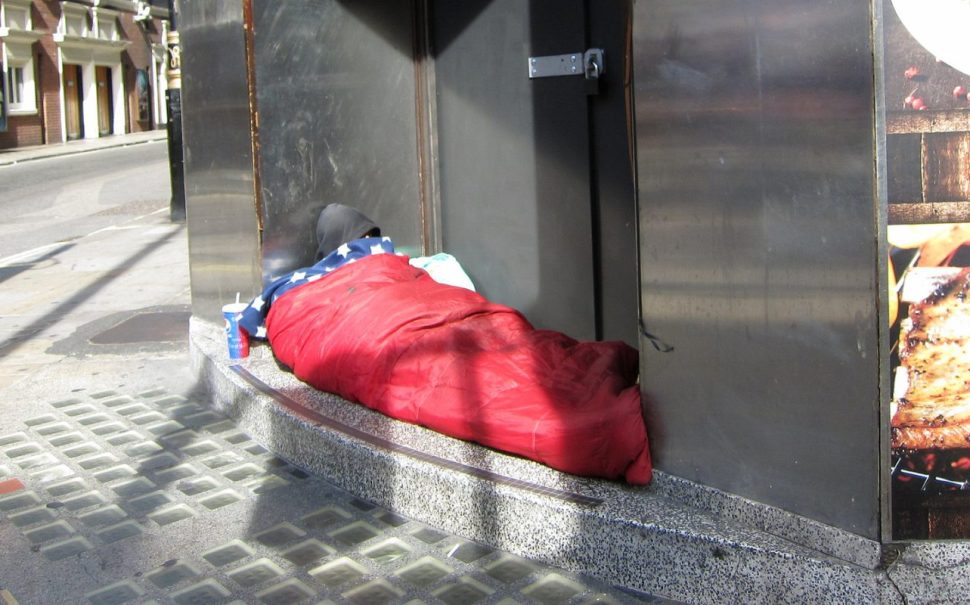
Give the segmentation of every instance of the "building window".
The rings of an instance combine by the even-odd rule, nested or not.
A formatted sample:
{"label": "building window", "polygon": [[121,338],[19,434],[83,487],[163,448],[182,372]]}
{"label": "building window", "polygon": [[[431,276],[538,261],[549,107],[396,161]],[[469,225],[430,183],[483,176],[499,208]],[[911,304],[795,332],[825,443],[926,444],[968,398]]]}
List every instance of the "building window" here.
{"label": "building window", "polygon": [[3,93],[7,112],[14,115],[36,113],[38,105],[36,95],[34,64],[32,53],[32,45],[41,37],[42,32],[34,31],[31,16],[31,0],[0,0],[0,40],[2,44],[0,59],[3,63],[2,72],[3,76]]}
{"label": "building window", "polygon": [[35,113],[37,109],[36,102],[35,89],[32,64],[8,64],[6,71],[6,94],[8,111],[12,114]]}
{"label": "building window", "polygon": [[24,71],[22,67],[10,67],[7,71],[7,81],[9,84],[9,90],[8,97],[11,104],[17,106],[23,104],[24,94]]}

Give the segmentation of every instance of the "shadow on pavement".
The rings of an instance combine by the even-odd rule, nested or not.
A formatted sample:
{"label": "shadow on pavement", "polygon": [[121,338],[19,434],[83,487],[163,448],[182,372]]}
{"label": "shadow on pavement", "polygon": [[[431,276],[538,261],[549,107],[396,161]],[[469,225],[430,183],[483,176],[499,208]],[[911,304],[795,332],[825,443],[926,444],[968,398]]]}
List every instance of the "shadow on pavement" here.
{"label": "shadow on pavement", "polygon": [[128,272],[150,253],[159,248],[180,233],[183,227],[179,227],[155,239],[133,253],[124,260],[108,271],[104,275],[73,294],[68,298],[46,313],[20,329],[0,344],[0,359],[6,358],[21,347],[27,339],[41,330],[55,324],[80,304],[89,299],[117,279]]}

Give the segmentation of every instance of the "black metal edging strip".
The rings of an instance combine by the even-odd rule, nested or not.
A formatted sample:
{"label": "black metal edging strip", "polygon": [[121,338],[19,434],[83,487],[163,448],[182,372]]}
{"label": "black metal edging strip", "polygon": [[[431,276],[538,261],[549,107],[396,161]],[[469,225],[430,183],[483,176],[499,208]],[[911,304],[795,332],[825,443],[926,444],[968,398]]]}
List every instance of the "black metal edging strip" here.
{"label": "black metal edging strip", "polygon": [[485,469],[478,468],[423,452],[368,433],[321,414],[302,405],[263,382],[241,365],[229,365],[230,369],[259,391],[298,415],[340,433],[353,437],[371,445],[392,452],[401,454],[451,470],[504,485],[514,487],[575,504],[587,506],[598,506],[604,503],[602,499],[551,488],[501,475]]}

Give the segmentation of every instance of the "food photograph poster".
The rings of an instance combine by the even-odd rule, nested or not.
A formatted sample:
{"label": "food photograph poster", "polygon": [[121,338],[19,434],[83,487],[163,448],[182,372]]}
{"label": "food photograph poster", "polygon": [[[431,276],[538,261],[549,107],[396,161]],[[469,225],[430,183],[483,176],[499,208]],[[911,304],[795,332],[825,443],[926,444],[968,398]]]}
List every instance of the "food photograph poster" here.
{"label": "food photograph poster", "polygon": [[892,388],[891,419],[893,531],[895,539],[970,538],[970,67],[970,39],[965,30],[970,21],[970,0],[893,0],[884,4],[884,87],[886,114],[886,171],[888,191],[889,294]]}

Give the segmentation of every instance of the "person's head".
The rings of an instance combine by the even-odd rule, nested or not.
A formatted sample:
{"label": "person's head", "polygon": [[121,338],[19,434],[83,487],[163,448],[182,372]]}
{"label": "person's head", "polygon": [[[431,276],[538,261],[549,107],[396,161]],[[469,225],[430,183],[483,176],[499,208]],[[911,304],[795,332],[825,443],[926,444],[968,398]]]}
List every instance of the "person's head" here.
{"label": "person's head", "polygon": [[366,216],[355,209],[341,204],[334,203],[328,205],[322,210],[317,223],[316,232],[318,244],[317,260],[322,259],[346,242],[363,237],[379,237],[381,233],[379,226]]}

